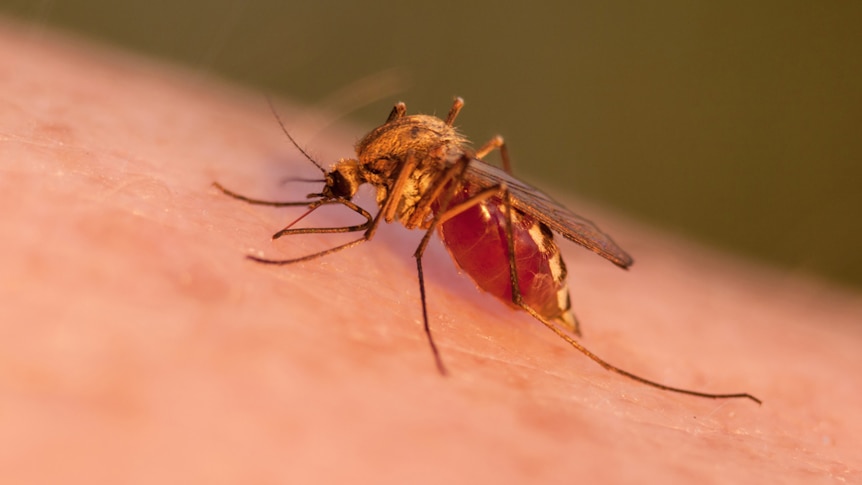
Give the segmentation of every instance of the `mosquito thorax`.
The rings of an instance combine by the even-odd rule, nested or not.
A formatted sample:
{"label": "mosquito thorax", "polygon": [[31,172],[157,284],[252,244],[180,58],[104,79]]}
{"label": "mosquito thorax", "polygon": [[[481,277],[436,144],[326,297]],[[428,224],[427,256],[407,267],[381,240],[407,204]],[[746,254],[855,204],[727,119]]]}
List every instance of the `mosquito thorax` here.
{"label": "mosquito thorax", "polygon": [[[467,141],[454,127],[437,117],[428,115],[411,115],[394,118],[374,129],[357,143],[356,147],[360,183],[369,183],[377,189],[376,201],[381,208],[390,196],[393,184],[403,163],[410,157],[416,160],[417,164],[407,179],[406,184],[398,195],[398,208],[393,218],[405,224],[412,214],[416,204],[432,182],[438,177],[446,166],[463,155]],[[387,218],[387,222],[393,221]]]}
{"label": "mosquito thorax", "polygon": [[[455,159],[463,153],[466,140],[456,129],[435,116],[425,115],[411,115],[392,120],[374,129],[356,145],[357,158],[364,169],[376,173],[392,176],[397,164],[405,159],[410,153],[420,161],[438,164],[442,161]],[[431,168],[420,164],[419,170]]]}

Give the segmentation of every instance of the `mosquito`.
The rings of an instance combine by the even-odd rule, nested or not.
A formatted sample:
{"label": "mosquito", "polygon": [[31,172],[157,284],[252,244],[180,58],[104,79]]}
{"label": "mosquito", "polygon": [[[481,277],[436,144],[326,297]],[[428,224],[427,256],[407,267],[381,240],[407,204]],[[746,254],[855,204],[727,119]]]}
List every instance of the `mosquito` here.
{"label": "mosquito", "polygon": [[[283,132],[294,146],[322,173],[324,186],[320,192],[308,194],[306,201],[281,202],[252,199],[229,190],[217,183],[212,184],[226,195],[251,204],[281,207],[306,205],[307,211],[293,222],[273,235],[272,239],[301,234],[341,233],[362,233],[355,240],[298,258],[277,260],[248,255],[250,260],[269,265],[286,265],[310,261],[357,246],[372,239],[381,222],[399,222],[407,228],[426,231],[414,253],[420,292],[423,326],[439,372],[445,375],[446,370],[429,327],[423,265],[423,256],[433,234],[437,231],[456,264],[482,289],[515,309],[524,310],[574,348],[607,370],[658,389],[712,399],[745,398],[761,404],[761,400],[748,393],[715,394],[674,387],[644,378],[610,364],[580,344],[572,335],[580,336],[580,326],[573,313],[566,279],[567,270],[553,236],[554,232],[596,253],[624,270],[633,264],[632,258],[592,222],[573,213],[546,195],[513,176],[507,147],[502,136],[496,136],[475,151],[468,148],[468,141],[453,125],[464,104],[462,98],[456,98],[445,119],[429,115],[407,115],[404,102],[395,104],[385,123],[374,129],[357,143],[355,158],[342,158],[328,171],[304,150],[289,133],[271,102],[270,107]],[[365,222],[353,226],[293,228],[295,224],[320,207],[328,204],[340,204],[363,217]],[[362,184],[374,186],[379,211],[374,215],[352,201]],[[482,160],[495,149],[500,151],[502,169]]]}

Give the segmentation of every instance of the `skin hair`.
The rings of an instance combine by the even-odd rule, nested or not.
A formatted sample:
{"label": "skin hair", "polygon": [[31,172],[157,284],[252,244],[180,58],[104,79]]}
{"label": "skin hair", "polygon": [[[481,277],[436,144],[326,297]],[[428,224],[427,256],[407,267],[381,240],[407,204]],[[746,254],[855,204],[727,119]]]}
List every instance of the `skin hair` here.
{"label": "skin hair", "polygon": [[[461,481],[509,483],[707,482],[796,483],[818,478],[860,479],[862,389],[854,374],[862,365],[862,298],[804,276],[766,269],[701,248],[562,196],[561,202],[598,220],[639,262],[627,273],[573,244],[561,242],[585,345],[619,366],[671,384],[717,392],[744,390],[763,398],[763,407],[744,400],[714,401],[659,391],[609,373],[576,352],[524,312],[516,312],[478,290],[456,270],[438,241],[429,246],[425,261],[430,323],[451,375],[437,374],[422,330],[413,254],[419,234],[391,225],[382,226],[373,241],[351,251],[292,267],[260,266],[243,258],[247,252],[279,258],[323,249],[332,235],[311,235],[270,242],[270,235],[302,211],[240,205],[211,187],[215,179],[243,193],[274,199],[310,192],[302,183],[282,184],[284,177],[317,175],[285,139],[261,95],[227,87],[196,73],[6,23],[0,25],[0,66],[16,66],[0,76],[0,235],[0,385],[4,446],[0,452],[2,483],[142,482],[401,482],[415,478],[430,483]],[[309,150],[322,162],[346,156],[363,129],[350,127],[316,138]],[[357,215],[320,210],[314,224],[337,224]],[[289,126],[296,109],[277,101],[284,119],[302,145],[303,126]]]}

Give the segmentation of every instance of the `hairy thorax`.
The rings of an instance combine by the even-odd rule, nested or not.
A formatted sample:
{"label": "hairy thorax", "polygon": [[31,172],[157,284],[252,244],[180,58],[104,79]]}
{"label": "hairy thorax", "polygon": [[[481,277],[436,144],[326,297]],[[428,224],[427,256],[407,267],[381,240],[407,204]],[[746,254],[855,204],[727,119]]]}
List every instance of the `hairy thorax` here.
{"label": "hairy thorax", "polygon": [[430,220],[425,217],[418,221],[409,222],[421,198],[443,174],[443,170],[464,154],[467,140],[452,127],[437,117],[424,115],[411,115],[397,119],[383,125],[372,131],[357,144],[356,148],[360,171],[364,173],[364,182],[376,186],[378,206],[382,206],[387,199],[402,167],[410,161],[415,163],[406,179],[393,218],[409,227],[426,227]]}

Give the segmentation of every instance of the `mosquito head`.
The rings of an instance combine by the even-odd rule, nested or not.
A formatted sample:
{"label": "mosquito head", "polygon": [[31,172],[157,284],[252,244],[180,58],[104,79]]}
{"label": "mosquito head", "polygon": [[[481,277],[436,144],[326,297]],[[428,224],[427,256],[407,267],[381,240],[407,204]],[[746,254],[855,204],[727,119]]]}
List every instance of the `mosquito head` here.
{"label": "mosquito head", "polygon": [[[279,116],[271,100],[267,98],[271,110],[283,132],[298,151],[324,174],[324,186],[320,193],[313,193],[308,195],[308,199],[317,199],[324,201],[336,199],[351,200],[358,190],[359,186],[364,182],[359,162],[352,159],[342,159],[335,165],[334,169],[328,172],[298,144],[288,131]],[[313,182],[317,180],[307,179],[295,179],[301,181]]]}
{"label": "mosquito head", "polygon": [[359,187],[365,181],[362,177],[359,162],[352,159],[342,159],[335,165],[334,169],[326,173],[325,180],[325,186],[319,195],[324,199],[340,199],[351,200],[357,192]]}

